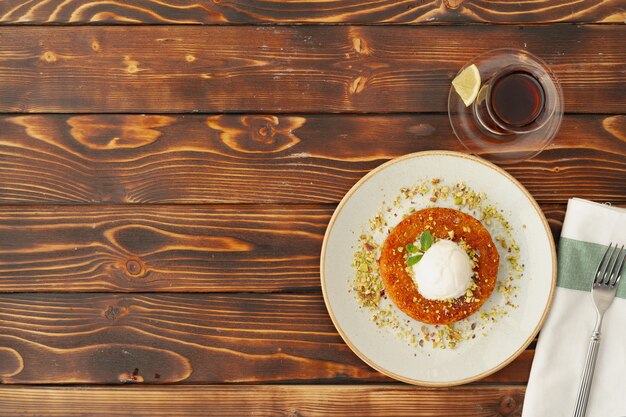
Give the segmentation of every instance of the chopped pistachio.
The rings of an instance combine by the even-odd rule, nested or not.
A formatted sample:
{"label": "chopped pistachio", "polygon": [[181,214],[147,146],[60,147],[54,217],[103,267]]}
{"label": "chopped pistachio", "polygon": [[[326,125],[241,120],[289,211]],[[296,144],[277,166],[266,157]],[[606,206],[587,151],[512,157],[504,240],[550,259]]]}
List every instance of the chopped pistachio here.
{"label": "chopped pistachio", "polygon": [[[414,185],[402,188],[390,205],[383,203],[380,210],[370,220],[369,228],[376,236],[385,235],[390,232],[389,225],[434,202],[446,200],[450,197],[458,209],[467,211],[501,234],[502,240],[496,240],[499,251],[506,250],[508,257],[501,256],[505,261],[500,268],[505,268],[506,278],[499,279],[496,285],[499,302],[493,308],[486,310],[484,306],[471,320],[466,319],[457,323],[459,327],[449,326],[422,326],[421,333],[414,333],[409,321],[400,320],[397,312],[389,300],[381,301],[385,294],[377,260],[380,255],[380,246],[385,240],[376,241],[367,232],[359,236],[360,241],[352,263],[355,273],[353,289],[361,306],[369,309],[372,313],[371,320],[376,326],[389,329],[402,339],[408,341],[411,346],[424,348],[424,342],[431,342],[434,348],[447,349],[455,349],[463,340],[470,340],[479,335],[478,326],[483,334],[489,331],[489,326],[518,305],[511,301],[518,296],[519,287],[513,281],[522,279],[524,267],[519,247],[513,238],[513,229],[501,210],[489,202],[484,192],[477,192],[463,183],[450,185],[438,178],[424,180]],[[393,249],[394,253],[400,253],[407,263],[406,270],[410,277],[413,273],[412,267],[408,266],[409,259],[418,260],[423,254],[413,243]],[[462,296],[469,303],[476,303],[480,301],[474,295],[480,281],[477,270],[473,271],[474,281],[471,288]],[[475,270],[481,256],[461,239],[459,243],[469,256]],[[443,310],[436,313],[441,317],[458,300],[450,299]],[[404,214],[391,208],[403,207],[404,202],[410,202]],[[434,220],[430,217],[425,231],[433,230]],[[446,228],[447,237],[454,240],[455,232]],[[423,251],[429,245],[423,245],[420,238],[420,246]],[[472,229],[465,226],[464,233],[470,233]],[[420,302],[419,297],[413,297],[414,302]],[[432,238],[431,246],[436,240],[429,231]],[[429,303],[425,303],[425,310],[428,310]]]}

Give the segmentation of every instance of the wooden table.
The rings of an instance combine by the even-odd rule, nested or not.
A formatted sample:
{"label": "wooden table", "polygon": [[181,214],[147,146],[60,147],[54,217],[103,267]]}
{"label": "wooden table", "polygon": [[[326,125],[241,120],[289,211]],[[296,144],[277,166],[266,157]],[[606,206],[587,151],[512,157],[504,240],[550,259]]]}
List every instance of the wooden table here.
{"label": "wooden table", "polygon": [[275,0],[131,0],[123,2],[78,0],[3,0],[0,7],[0,315],[0,416],[248,415],[323,416],[519,416],[534,351],[534,344],[508,367],[478,383],[447,389],[428,389],[396,383],[363,364],[342,341],[329,319],[319,288],[319,254],[325,228],[338,201],[361,176],[390,158],[426,149],[461,150],[444,113],[451,77],[472,56],[496,47],[523,47],[547,60],[562,82],[567,113],[558,137],[548,149],[530,161],[505,167],[539,200],[557,237],[568,197],[576,196],[626,206],[626,1],[509,1],[309,0],[282,2]]}

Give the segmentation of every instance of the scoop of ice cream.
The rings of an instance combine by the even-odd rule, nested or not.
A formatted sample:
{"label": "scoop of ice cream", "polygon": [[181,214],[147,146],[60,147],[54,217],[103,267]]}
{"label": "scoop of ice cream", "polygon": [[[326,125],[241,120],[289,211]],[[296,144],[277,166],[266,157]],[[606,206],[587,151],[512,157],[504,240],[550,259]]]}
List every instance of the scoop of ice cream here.
{"label": "scoop of ice cream", "polygon": [[427,299],[440,300],[459,297],[465,293],[472,283],[472,263],[466,252],[455,242],[448,240],[439,240],[427,250],[420,261],[413,266],[413,278],[421,295]]}

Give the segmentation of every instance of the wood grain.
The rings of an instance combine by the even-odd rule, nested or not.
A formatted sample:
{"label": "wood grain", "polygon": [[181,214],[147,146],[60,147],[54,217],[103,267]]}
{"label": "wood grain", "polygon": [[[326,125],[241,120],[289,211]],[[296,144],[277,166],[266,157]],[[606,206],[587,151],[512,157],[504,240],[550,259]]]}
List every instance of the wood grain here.
{"label": "wood grain", "polygon": [[126,206],[64,206],[29,208],[0,206],[0,291],[191,291],[214,292],[296,290],[319,289],[319,256],[325,229],[333,210],[333,206],[143,206],[130,205]]}
{"label": "wood grain", "polygon": [[427,24],[487,22],[492,23],[509,23],[598,22],[623,23],[626,18],[626,3],[622,0],[595,0],[591,1],[559,0],[542,0],[530,2],[503,2],[454,0],[409,2],[402,0],[379,0],[371,2],[364,2],[357,0],[336,0],[332,1],[312,0],[292,2],[272,0],[224,0],[220,1],[198,0],[161,1],[153,0],[133,0],[121,2],[105,2],[90,0],[38,0],[34,1],[16,0],[4,0],[0,5],[0,22],[15,24],[73,24],[96,23],[119,24],[216,24],[239,23],[373,23],[396,24],[416,23]]}
{"label": "wood grain", "polygon": [[623,47],[626,25],[578,25],[522,27],[480,25],[476,26],[393,27],[320,26],[154,27],[0,27],[0,112],[115,112],[147,113],[226,112],[446,112],[450,82],[460,67],[474,56],[487,50],[502,47],[526,48],[545,59],[555,71],[563,86],[566,111],[580,113],[626,113],[626,51]]}
{"label": "wood grain", "polygon": [[244,415],[256,416],[313,417],[339,416],[344,417],[404,416],[425,417],[483,417],[488,416],[509,417],[520,416],[525,387],[513,386],[475,386],[443,390],[429,389],[400,385],[371,385],[364,386],[275,385],[267,386],[161,386],[116,388],[112,387],[32,387],[26,388],[0,387],[0,415],[7,416],[39,417],[43,415],[63,417],[93,416],[108,417],[135,415],[164,416],[183,415],[191,417],[213,415],[238,417]]}
{"label": "wood grain", "polygon": [[[0,294],[0,382],[6,384],[109,383],[212,383],[302,381],[331,383],[336,382],[392,381],[369,367],[355,356],[337,333],[329,317],[320,293],[310,294],[245,294],[223,295],[197,294],[160,295],[150,294],[129,295],[115,294]],[[527,382],[534,351],[528,350],[511,365],[484,380],[494,382]]]}
{"label": "wood grain", "polygon": [[[299,291],[319,290],[319,256],[326,227],[334,209],[334,205],[280,206],[129,206],[51,206],[30,208],[0,206],[0,292],[240,292]],[[542,205],[557,238],[565,211],[565,205]]]}
{"label": "wood grain", "polygon": [[[192,116],[156,115],[22,115],[0,117],[0,172],[0,202],[6,204],[37,203],[91,203],[95,202],[158,203],[337,203],[355,182],[372,169],[391,158],[413,152],[433,149],[464,150],[454,136],[446,115],[396,115],[374,116],[342,115],[243,115]],[[626,115],[606,116],[577,115],[565,117],[561,130],[550,148],[528,162],[505,167],[541,202],[564,202],[572,196],[609,201],[626,201]]]}

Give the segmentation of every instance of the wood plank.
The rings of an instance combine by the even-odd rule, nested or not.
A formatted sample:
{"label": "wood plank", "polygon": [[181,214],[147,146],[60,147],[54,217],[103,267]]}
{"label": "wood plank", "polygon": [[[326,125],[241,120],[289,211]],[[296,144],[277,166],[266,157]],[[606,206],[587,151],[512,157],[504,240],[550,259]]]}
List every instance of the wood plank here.
{"label": "wood plank", "polygon": [[[108,383],[195,383],[313,381],[321,382],[390,381],[356,357],[338,335],[329,317],[320,293],[310,294],[245,294],[223,295],[197,294],[140,295],[106,294],[1,294],[0,302],[0,383],[7,384]],[[534,352],[528,349],[516,362],[483,381],[500,382],[526,382]]]}
{"label": "wood plank", "polygon": [[61,206],[28,208],[0,206],[0,291],[187,291],[216,292],[298,290],[319,289],[319,257],[323,236],[334,206],[144,206],[130,205],[126,206]]}
{"label": "wood plank", "polygon": [[[0,172],[0,204],[98,202],[154,203],[337,203],[358,179],[387,160],[412,152],[435,149],[464,151],[453,134],[446,115],[359,115],[198,115],[194,116],[158,115],[25,115],[0,117]],[[529,161],[505,167],[541,202],[564,202],[572,196],[607,201],[626,201],[626,116],[575,115],[566,116],[558,136],[547,150]]]}
{"label": "wood plank", "polygon": [[3,27],[0,32],[0,112],[130,112],[134,113],[173,112],[446,112],[450,81],[461,66],[477,54],[493,48],[508,47],[526,48],[542,57],[553,67],[563,86],[567,113],[626,113],[626,51],[623,47],[626,25],[578,25],[521,27],[474,26],[391,27],[319,26],[196,27],[192,26],[126,27]]}
{"label": "wood plank", "polygon": [[[50,206],[29,208],[0,206],[0,292],[219,292],[319,291],[319,275],[319,259],[324,232],[335,206],[327,205],[305,206],[150,206]],[[557,238],[565,211],[565,205],[542,205]]]}
{"label": "wood plank", "polygon": [[364,2],[357,0],[336,0],[332,1],[308,0],[293,2],[266,0],[213,1],[205,0],[179,0],[174,3],[154,0],[128,0],[124,2],[100,2],[92,0],[53,1],[47,0],[26,1],[22,0],[4,0],[0,5],[0,22],[15,24],[78,24],[95,23],[120,24],[217,24],[240,23],[334,23],[434,24],[451,23],[515,23],[594,22],[623,23],[626,18],[626,3],[622,0],[598,0],[581,2],[570,0],[542,0],[530,2],[503,2],[454,0],[409,2],[402,0],[379,0],[371,2]]}
{"label": "wood plank", "polygon": [[0,415],[30,417],[51,416],[67,417],[90,416],[114,417],[139,416],[170,416],[174,415],[197,416],[218,415],[223,417],[249,415],[259,416],[312,417],[321,416],[360,417],[381,416],[448,417],[520,416],[525,388],[518,386],[481,386],[463,387],[444,390],[419,388],[404,385],[330,386],[308,385],[282,385],[260,386],[243,385],[239,386],[171,386],[125,387],[0,387]]}

